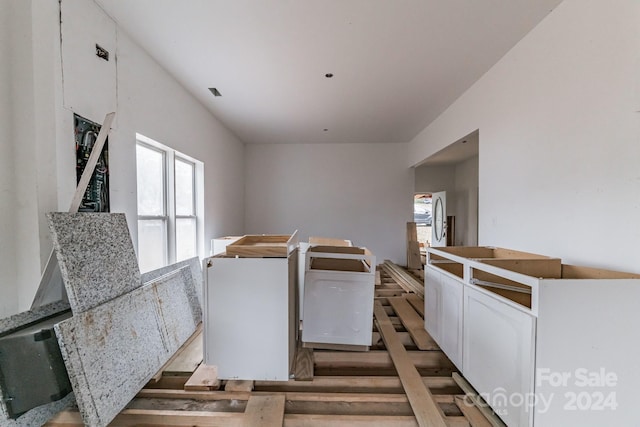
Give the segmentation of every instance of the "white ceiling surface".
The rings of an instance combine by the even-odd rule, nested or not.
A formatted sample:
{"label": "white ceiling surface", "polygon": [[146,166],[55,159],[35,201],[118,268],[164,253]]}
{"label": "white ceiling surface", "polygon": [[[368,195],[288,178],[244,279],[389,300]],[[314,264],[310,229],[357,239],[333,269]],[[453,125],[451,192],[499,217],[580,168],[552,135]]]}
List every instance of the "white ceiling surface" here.
{"label": "white ceiling surface", "polygon": [[433,166],[450,165],[459,163],[479,155],[479,132],[476,131],[449,145],[443,149],[429,157],[420,165]]}
{"label": "white ceiling surface", "polygon": [[[556,6],[559,0],[188,0],[95,0],[134,39],[245,143],[407,142],[439,115]],[[216,87],[223,96],[214,98],[208,87]],[[334,73],[333,79],[325,79],[325,73]]]}

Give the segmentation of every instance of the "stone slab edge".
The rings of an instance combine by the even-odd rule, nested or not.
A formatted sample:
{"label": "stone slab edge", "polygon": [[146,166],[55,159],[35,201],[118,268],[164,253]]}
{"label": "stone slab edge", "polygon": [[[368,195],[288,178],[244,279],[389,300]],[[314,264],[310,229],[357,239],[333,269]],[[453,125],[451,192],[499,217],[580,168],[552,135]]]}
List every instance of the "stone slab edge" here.
{"label": "stone slab edge", "polygon": [[127,224],[125,215],[121,213],[82,213],[50,212],[47,217],[56,255],[69,301],[74,314],[80,313],[126,293],[141,286],[139,267]]}
{"label": "stone slab edge", "polygon": [[55,325],[54,327],[80,412],[85,424],[97,427],[104,427],[115,417],[191,335],[201,320],[202,314],[197,298],[191,270],[185,266],[126,294]]}

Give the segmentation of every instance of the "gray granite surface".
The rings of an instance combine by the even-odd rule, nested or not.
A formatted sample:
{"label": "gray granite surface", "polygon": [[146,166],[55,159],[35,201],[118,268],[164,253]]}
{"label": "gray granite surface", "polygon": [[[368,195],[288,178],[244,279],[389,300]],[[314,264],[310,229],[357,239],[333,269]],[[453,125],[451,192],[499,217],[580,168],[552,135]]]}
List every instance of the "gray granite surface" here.
{"label": "gray granite surface", "polygon": [[202,263],[198,257],[194,257],[187,260],[181,261],[174,264],[144,273],[141,276],[141,282],[144,284],[176,270],[187,265],[190,268],[193,278],[196,291],[201,307],[203,303],[202,295],[203,289],[203,282]]}
{"label": "gray granite surface", "polygon": [[75,315],[133,290],[141,285],[138,263],[124,213],[73,213],[55,212],[47,215],[58,262],[71,307]]}
{"label": "gray granite surface", "polygon": [[0,426],[5,427],[29,427],[42,426],[54,415],[70,406],[75,402],[73,393],[69,393],[67,396],[55,402],[32,409],[15,420],[9,419],[0,414]]}
{"label": "gray granite surface", "polygon": [[0,337],[39,321],[59,314],[69,309],[69,303],[61,301],[58,301],[41,306],[34,309],[19,313],[0,320]]}
{"label": "gray granite surface", "polygon": [[55,330],[79,409],[85,424],[97,427],[106,426],[126,405],[192,334],[201,320],[202,314],[197,297],[191,270],[185,266],[126,294],[81,313],[77,313],[71,318],[56,325]]}

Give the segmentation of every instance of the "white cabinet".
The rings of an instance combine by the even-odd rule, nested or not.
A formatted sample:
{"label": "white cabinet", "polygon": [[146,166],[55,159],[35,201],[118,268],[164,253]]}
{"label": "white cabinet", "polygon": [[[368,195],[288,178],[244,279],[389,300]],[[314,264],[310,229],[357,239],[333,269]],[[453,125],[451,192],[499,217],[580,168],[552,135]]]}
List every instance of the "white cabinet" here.
{"label": "white cabinet", "polygon": [[441,326],[440,341],[440,345],[443,351],[448,354],[452,362],[460,369],[462,368],[463,326],[463,285],[457,280],[443,273],[441,280],[441,291],[440,320]]}
{"label": "white cabinet", "polygon": [[441,290],[441,285],[440,283],[441,273],[427,265],[425,268],[425,293],[424,297],[425,307],[425,312],[424,316],[425,322],[425,329],[438,344],[441,340],[440,338],[441,324],[440,318]]}
{"label": "white cabinet", "polygon": [[288,380],[296,346],[297,322],[297,242],[289,241],[286,246],[286,257],[235,257],[215,256],[204,260],[205,293],[204,346],[204,363],[217,366],[219,379],[264,380]]}
{"label": "white cabinet", "polygon": [[227,236],[223,237],[216,238],[211,240],[211,244],[210,255],[212,256],[220,254],[225,252],[228,245],[233,243],[242,237],[240,236]]}
{"label": "white cabinet", "polygon": [[535,344],[535,319],[532,315],[468,286],[464,292],[464,347],[463,370],[464,376],[487,400],[493,404],[493,408],[509,426],[530,426],[531,409],[510,396],[531,396],[533,392],[534,348]]}
{"label": "white cabinet", "polygon": [[373,321],[373,309],[375,278],[375,258],[366,248],[317,246],[309,248],[306,254],[306,264],[302,340],[305,346],[320,348],[329,344],[347,345],[365,347],[371,346]]}
{"label": "white cabinet", "polygon": [[[461,373],[510,427],[640,425],[640,417],[635,404],[640,373],[636,364],[640,357],[640,341],[630,337],[631,327],[640,321],[640,275],[562,264],[559,259],[505,249],[485,247],[448,247],[428,250],[428,264],[425,271],[425,311],[425,326],[453,362],[462,354]],[[462,322],[462,340],[455,340],[454,334]],[[462,311],[458,305],[457,285],[462,289]]]}
{"label": "white cabinet", "polygon": [[459,279],[451,277],[448,273],[439,271],[426,265],[425,270],[425,329],[458,368],[462,370],[462,323],[463,315],[462,311],[463,301],[463,286]]}

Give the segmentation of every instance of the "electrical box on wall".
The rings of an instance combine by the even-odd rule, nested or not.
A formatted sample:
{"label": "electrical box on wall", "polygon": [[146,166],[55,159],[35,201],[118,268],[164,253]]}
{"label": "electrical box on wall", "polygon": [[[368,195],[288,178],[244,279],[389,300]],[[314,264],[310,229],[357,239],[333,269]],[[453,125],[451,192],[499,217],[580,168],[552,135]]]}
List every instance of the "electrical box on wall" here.
{"label": "electrical box on wall", "polygon": [[[110,212],[109,187],[108,148],[108,138],[97,160],[95,168],[85,192],[78,210],[80,212]],[[76,156],[76,182],[79,182],[99,133],[101,126],[74,113],[74,133]]]}

